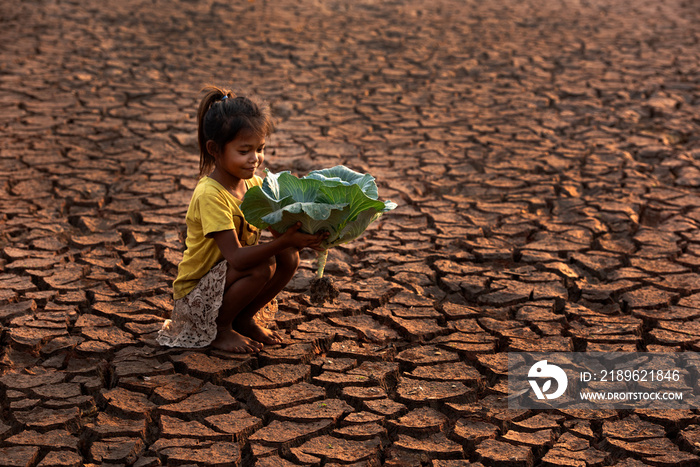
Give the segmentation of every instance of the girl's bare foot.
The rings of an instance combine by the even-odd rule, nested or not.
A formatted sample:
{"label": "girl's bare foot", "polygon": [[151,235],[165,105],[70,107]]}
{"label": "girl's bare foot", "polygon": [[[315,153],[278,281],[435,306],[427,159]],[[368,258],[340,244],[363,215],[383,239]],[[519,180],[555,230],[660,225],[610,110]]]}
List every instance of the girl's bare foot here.
{"label": "girl's bare foot", "polygon": [[252,353],[260,351],[262,347],[261,343],[240,334],[232,329],[227,327],[228,328],[217,328],[217,336],[211,345],[216,348],[229,352],[236,353]]}
{"label": "girl's bare foot", "polygon": [[258,325],[253,319],[250,320],[234,322],[234,327],[239,333],[262,344],[271,345],[281,344],[283,340],[280,335],[276,332]]}

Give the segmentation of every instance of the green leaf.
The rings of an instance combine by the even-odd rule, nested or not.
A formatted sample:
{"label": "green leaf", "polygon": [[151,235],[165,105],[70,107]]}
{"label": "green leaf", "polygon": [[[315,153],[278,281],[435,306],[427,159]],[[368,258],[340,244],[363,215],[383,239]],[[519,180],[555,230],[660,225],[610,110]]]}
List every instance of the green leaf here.
{"label": "green leaf", "polygon": [[277,231],[282,232],[286,231],[289,227],[299,222],[302,224],[300,230],[305,233],[314,234],[324,230],[333,233],[337,230],[335,226],[343,221],[345,214],[343,210],[347,205],[343,204],[336,204],[336,205],[316,203],[302,203],[300,202],[291,204],[270,213],[261,218],[262,222],[273,227]]}
{"label": "green leaf", "polygon": [[371,199],[378,199],[378,191],[374,177],[368,174],[362,174],[351,170],[344,166],[340,165],[332,168],[313,171],[303,178],[306,179],[315,179],[323,181],[326,186],[334,186],[339,185],[348,186],[353,184],[359,186],[362,191]]}
{"label": "green leaf", "polygon": [[288,172],[284,172],[278,177],[277,182],[279,186],[279,198],[291,197],[295,202],[306,202],[308,203],[315,202],[318,195],[318,191],[323,187],[323,182],[316,180],[306,180],[299,179]]}
{"label": "green leaf", "polygon": [[252,187],[245,195],[241,208],[248,222],[261,229],[271,227],[279,232],[283,232],[296,223],[301,222],[301,231],[312,234],[325,231],[331,234],[320,247],[327,249],[342,243],[346,243],[360,236],[368,226],[384,213],[396,208],[396,204],[390,201],[379,201],[376,181],[371,175],[358,173],[344,166],[337,166],[332,168],[314,171],[301,179],[296,177],[287,171],[276,174],[267,171],[262,187]]}

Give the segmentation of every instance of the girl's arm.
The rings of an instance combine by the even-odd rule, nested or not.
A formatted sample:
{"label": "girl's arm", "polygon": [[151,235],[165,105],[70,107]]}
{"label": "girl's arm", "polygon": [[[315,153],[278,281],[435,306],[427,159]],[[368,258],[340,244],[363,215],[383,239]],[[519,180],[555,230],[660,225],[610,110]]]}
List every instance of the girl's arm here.
{"label": "girl's arm", "polygon": [[302,224],[298,223],[270,242],[244,247],[239,242],[234,230],[221,231],[211,234],[224,257],[235,269],[244,270],[251,268],[291,247],[298,249],[306,248],[319,249],[321,242],[328,236],[327,232],[314,235],[305,234],[297,231]]}

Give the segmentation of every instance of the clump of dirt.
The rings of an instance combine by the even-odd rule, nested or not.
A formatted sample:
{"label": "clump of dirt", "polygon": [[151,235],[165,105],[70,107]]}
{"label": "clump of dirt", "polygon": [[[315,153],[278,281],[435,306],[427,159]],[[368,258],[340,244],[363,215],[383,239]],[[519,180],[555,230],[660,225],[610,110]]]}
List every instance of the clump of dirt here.
{"label": "clump of dirt", "polygon": [[339,295],[339,291],[332,281],[329,277],[314,278],[310,285],[310,298],[311,302],[320,305],[322,305],[327,302],[332,303]]}

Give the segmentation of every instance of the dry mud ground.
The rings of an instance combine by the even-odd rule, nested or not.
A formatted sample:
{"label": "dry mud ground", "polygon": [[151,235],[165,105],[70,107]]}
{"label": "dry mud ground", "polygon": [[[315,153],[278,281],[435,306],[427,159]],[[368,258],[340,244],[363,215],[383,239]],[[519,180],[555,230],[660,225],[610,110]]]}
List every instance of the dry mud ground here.
{"label": "dry mud ground", "polygon": [[[485,466],[700,465],[700,423],[698,410],[506,410],[505,354],[510,351],[697,351],[700,346],[700,8],[692,0],[350,1],[21,0],[0,4],[0,189],[0,395],[0,464],[13,466],[188,465],[292,466],[297,465]],[[361,240],[332,251],[327,271],[342,293],[332,305],[313,306],[305,292],[311,273],[310,256],[281,298],[275,325],[285,333],[286,344],[247,358],[211,351],[173,350],[156,347],[153,336],[172,306],[170,285],[183,248],[182,223],[197,171],[194,112],[202,85],[212,82],[259,94],[271,102],[280,122],[268,145],[267,166],[300,173],[341,163],[377,176],[381,196],[401,206],[372,227]]]}

